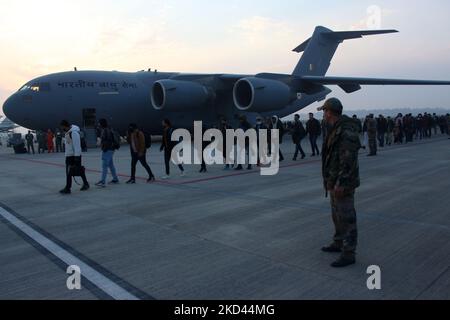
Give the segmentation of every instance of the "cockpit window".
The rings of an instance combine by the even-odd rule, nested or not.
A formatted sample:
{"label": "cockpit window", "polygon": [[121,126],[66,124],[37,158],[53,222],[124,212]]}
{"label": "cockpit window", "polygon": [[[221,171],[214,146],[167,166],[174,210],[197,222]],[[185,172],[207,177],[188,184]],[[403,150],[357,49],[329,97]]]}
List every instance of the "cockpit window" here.
{"label": "cockpit window", "polygon": [[50,91],[51,87],[50,89],[50,83],[44,82],[39,84],[40,91]]}
{"label": "cockpit window", "polygon": [[40,83],[31,83],[24,85],[21,89],[20,87],[19,91],[26,91],[43,92],[47,92],[51,90],[51,88],[50,83],[46,82],[42,82]]}

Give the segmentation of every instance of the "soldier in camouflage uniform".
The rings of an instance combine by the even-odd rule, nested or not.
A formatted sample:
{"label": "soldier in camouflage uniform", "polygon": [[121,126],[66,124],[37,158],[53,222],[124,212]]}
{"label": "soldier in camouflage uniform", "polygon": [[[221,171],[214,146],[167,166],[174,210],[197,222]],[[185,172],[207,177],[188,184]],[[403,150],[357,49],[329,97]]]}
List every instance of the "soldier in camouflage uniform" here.
{"label": "soldier in camouflage uniform", "polygon": [[447,123],[447,134],[450,135],[450,114],[448,114],[446,115]]}
{"label": "soldier in camouflage uniform", "polygon": [[333,98],[326,101],[323,107],[317,109],[324,112],[324,118],[332,127],[324,144],[322,157],[323,163],[323,170],[324,186],[331,197],[332,216],[336,231],[334,241],[330,246],[322,248],[322,252],[341,253],[341,257],[337,261],[332,264],[332,267],[345,267],[355,263],[355,259],[358,233],[357,232],[357,220],[355,207],[354,203],[355,191],[360,185],[358,157],[358,153],[361,147],[359,135],[359,126],[358,121],[343,115],[342,116],[343,108],[341,102],[337,99]]}
{"label": "soldier in camouflage uniform", "polygon": [[375,119],[373,114],[370,114],[367,120],[367,130],[368,134],[369,148],[370,152],[369,152],[368,156],[376,156],[377,154],[377,123]]}

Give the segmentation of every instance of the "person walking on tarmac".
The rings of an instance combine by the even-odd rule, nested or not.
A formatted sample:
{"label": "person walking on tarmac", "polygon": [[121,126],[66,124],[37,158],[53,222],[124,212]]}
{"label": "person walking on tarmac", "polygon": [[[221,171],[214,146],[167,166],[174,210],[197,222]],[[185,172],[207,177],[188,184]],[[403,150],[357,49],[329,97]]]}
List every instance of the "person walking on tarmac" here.
{"label": "person walking on tarmac", "polygon": [[136,184],[136,166],[139,161],[147,172],[149,177],[147,181],[148,183],[156,181],[154,176],[150,167],[147,162],[146,158],[147,148],[146,139],[144,133],[137,128],[139,127],[135,124],[130,124],[129,126],[128,135],[127,139],[130,146],[131,158],[131,177],[127,184]]}
{"label": "person walking on tarmac", "polygon": [[[165,168],[167,174],[161,178],[164,180],[170,179],[170,163],[172,155],[173,150],[176,145],[176,143],[172,141],[172,137],[174,130],[171,123],[169,119],[165,119],[162,123],[163,127],[163,135],[162,144],[160,150],[162,153],[164,150]],[[178,166],[181,172],[181,177],[185,177],[184,167],[180,164]]]}
{"label": "person walking on tarmac", "polygon": [[309,136],[311,145],[312,153],[312,157],[319,156],[320,156],[320,151],[317,144],[317,141],[322,131],[320,122],[316,119],[314,118],[314,114],[310,112],[309,117],[310,117],[307,123],[306,124],[306,130]]}
{"label": "person walking on tarmac", "polygon": [[66,179],[66,187],[59,192],[66,195],[71,193],[72,181],[73,176],[75,171],[79,171],[78,173],[81,177],[83,181],[83,185],[80,191],[87,191],[90,187],[87,179],[85,174],[85,170],[82,166],[81,147],[80,134],[80,128],[74,125],[71,125],[67,120],[63,120],[60,125],[61,129],[65,134],[65,145]]}
{"label": "person walking on tarmac", "polygon": [[[285,131],[284,126],[282,122],[278,117],[279,116],[273,115],[270,121],[269,130],[278,130],[279,134],[279,147],[280,145],[279,152],[279,161],[282,162],[284,161],[284,157],[281,148],[281,146],[283,142],[283,138]],[[274,156],[272,153],[272,157]]]}
{"label": "person walking on tarmac", "polygon": [[[113,131],[109,126],[106,119],[101,119],[99,122],[101,129],[101,133],[100,137],[101,139],[102,161],[102,173],[101,180],[95,185],[102,188],[106,188],[106,181],[108,173],[108,169],[110,170],[112,175],[113,179],[109,184],[119,184],[119,181],[113,159],[115,151],[120,147],[120,141],[115,141],[119,139]],[[80,145],[81,143],[81,137],[80,139]]]}
{"label": "person walking on tarmac", "polygon": [[300,117],[299,115],[295,115],[295,120],[293,125],[292,134],[293,142],[296,147],[296,150],[293,159],[293,161],[297,161],[297,158],[300,151],[302,157],[300,158],[304,159],[306,156],[301,144],[302,140],[307,136],[306,131],[301,121],[300,122]]}

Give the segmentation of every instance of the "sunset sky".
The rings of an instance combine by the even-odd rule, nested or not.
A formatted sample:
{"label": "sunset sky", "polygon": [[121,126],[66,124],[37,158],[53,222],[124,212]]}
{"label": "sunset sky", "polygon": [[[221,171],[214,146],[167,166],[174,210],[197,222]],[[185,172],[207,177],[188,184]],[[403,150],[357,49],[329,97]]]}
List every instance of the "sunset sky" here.
{"label": "sunset sky", "polygon": [[[336,30],[365,29],[373,22],[370,7],[374,5],[381,9],[381,28],[397,28],[401,33],[345,42],[338,50],[328,75],[450,80],[450,2],[446,0],[412,1],[359,1],[243,0],[216,1],[198,0],[129,0],[125,1],[97,0],[44,0],[36,1],[14,0],[0,0],[0,103],[27,81],[40,75],[72,69],[76,66],[80,70],[108,70],[131,71],[153,68],[163,71],[174,71],[208,73],[241,73],[250,74],[264,72],[291,73],[300,56],[291,50],[310,36],[316,25],[322,25]],[[450,108],[450,87],[367,87],[352,95],[343,94],[339,88],[331,87],[349,109],[404,107],[437,107]]]}

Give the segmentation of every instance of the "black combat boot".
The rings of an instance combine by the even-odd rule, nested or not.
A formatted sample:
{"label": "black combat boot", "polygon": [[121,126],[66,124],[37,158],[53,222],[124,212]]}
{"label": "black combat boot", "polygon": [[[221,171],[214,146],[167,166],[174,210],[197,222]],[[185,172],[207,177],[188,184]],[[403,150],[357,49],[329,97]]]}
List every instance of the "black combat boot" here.
{"label": "black combat boot", "polygon": [[88,191],[90,189],[90,185],[88,184],[84,184],[80,190],[81,191]]}
{"label": "black combat boot", "polygon": [[339,259],[333,263],[332,262],[331,267],[336,268],[343,268],[352,265],[354,265],[356,262],[355,254],[353,253],[343,253]]}
{"label": "black combat boot", "polygon": [[329,246],[325,247],[322,248],[322,251],[328,253],[341,253],[342,251],[343,243],[341,242],[335,242]]}
{"label": "black combat boot", "polygon": [[71,194],[71,190],[67,188],[65,188],[61,190],[60,193],[61,194],[66,195]]}

